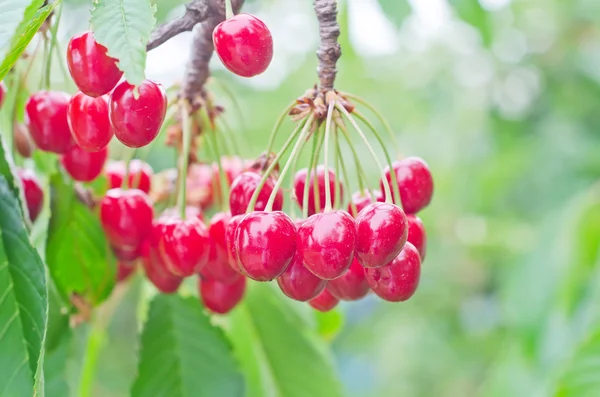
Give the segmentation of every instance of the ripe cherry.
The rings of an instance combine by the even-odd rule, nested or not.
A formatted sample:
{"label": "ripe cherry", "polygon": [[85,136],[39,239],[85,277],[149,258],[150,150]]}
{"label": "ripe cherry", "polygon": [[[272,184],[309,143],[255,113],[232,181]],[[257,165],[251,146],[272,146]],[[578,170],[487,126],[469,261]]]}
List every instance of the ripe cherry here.
{"label": "ripe cherry", "polygon": [[159,250],[169,270],[175,275],[183,277],[187,277],[199,271],[202,267],[206,265],[210,251],[210,243],[206,227],[198,216],[190,216],[183,220],[178,216],[170,216],[165,224]]}
{"label": "ripe cherry", "polygon": [[141,254],[141,247],[127,247],[111,246],[112,250],[115,256],[119,261],[128,262],[132,262],[139,258]]}
{"label": "ripe cherry", "polygon": [[201,208],[207,208],[214,203],[214,190],[217,186],[213,184],[215,177],[213,167],[207,164],[194,163],[189,166],[186,182],[186,200],[187,204],[197,206]]}
{"label": "ripe cherry", "polygon": [[67,120],[67,109],[70,97],[67,93],[56,91],[39,91],[31,96],[27,101],[25,105],[25,121],[32,138],[41,150],[61,154],[71,147],[74,143]]}
{"label": "ripe cherry", "polygon": [[[361,212],[361,210],[371,203],[373,199],[377,202],[385,202],[383,195],[380,190],[375,190],[372,192],[367,191],[363,192],[358,191],[353,194],[351,198],[351,202],[348,206],[348,213],[355,217]],[[355,213],[352,207],[352,203],[354,204],[356,211]]]}
{"label": "ripe cherry", "polygon": [[320,279],[309,271],[304,265],[302,258],[302,254],[296,250],[293,260],[285,271],[277,278],[277,282],[280,288],[285,295],[292,299],[300,301],[306,301],[314,298],[322,292],[326,285],[327,281]]}
{"label": "ripe cherry", "polygon": [[199,289],[201,298],[206,308],[214,313],[225,314],[231,311],[242,299],[244,295],[246,287],[246,278],[238,273],[232,282],[224,282],[209,278],[199,279]]}
{"label": "ripe cherry", "polygon": [[227,69],[236,74],[243,77],[252,77],[263,73],[268,67],[272,59],[273,53],[273,42],[271,34],[265,23],[251,14],[240,13],[220,23],[213,31],[213,40],[215,51]]}
{"label": "ripe cherry", "polygon": [[364,267],[379,267],[384,266],[399,254],[407,240],[408,227],[406,217],[401,208],[393,204],[383,203],[372,203],[365,207],[358,215],[356,219],[357,230],[356,251],[357,258]]}
{"label": "ripe cherry", "polygon": [[421,220],[418,216],[414,215],[407,215],[408,229],[408,236],[407,241],[414,245],[418,251],[421,258],[421,262],[425,259],[426,247],[427,238],[425,228]]}
{"label": "ripe cherry", "polygon": [[[244,214],[251,199],[262,177],[258,174],[253,172],[244,172],[237,177],[233,182],[231,186],[229,202],[232,215]],[[254,209],[256,211],[263,211],[273,190],[274,186],[273,180],[269,177],[266,181],[259,194]],[[280,189],[276,195],[273,205],[273,211],[280,211],[283,206],[283,194]]]}
{"label": "ripe cherry", "polygon": [[227,249],[228,262],[231,268],[242,275],[243,273],[239,263],[239,256],[237,251],[235,248],[235,239],[237,231],[239,224],[245,215],[237,215],[231,217],[227,226],[226,231],[225,237]]}
{"label": "ripe cherry", "polygon": [[74,180],[84,182],[89,182],[94,180],[101,174],[108,155],[108,148],[106,147],[99,151],[95,152],[89,152],[76,145],[65,152],[61,159],[61,163],[65,169]]}
{"label": "ripe cherry", "polygon": [[[317,183],[318,187],[319,207],[317,212],[314,186],[315,178],[315,172],[313,171],[310,177],[309,183],[308,202],[308,216],[313,215],[314,213],[323,211],[325,207],[326,196],[325,179],[325,170],[324,166],[320,165],[316,168]],[[309,169],[304,168],[297,172],[294,178],[294,191],[299,204],[302,209],[304,206],[304,194],[306,178]],[[335,203],[335,172],[331,169],[329,169],[329,187],[332,203]],[[343,187],[340,181],[340,202],[343,201]]]}
{"label": "ripe cherry", "polygon": [[109,114],[111,122],[115,130],[114,133],[117,139],[127,146],[137,148],[147,145],[155,139],[158,134],[166,113],[167,102],[166,93],[162,85],[146,79],[136,88],[140,91],[138,99],[134,98],[134,86],[125,81],[118,84],[110,95],[109,106]]}
{"label": "ripe cherry", "polygon": [[105,197],[101,200],[100,207],[100,218],[110,244],[116,247],[131,251],[139,248],[150,232],[152,228],[153,211],[152,204],[149,198],[145,193],[138,189],[123,190],[119,188],[115,188],[107,191]]}
{"label": "ripe cherry", "polygon": [[319,311],[323,312],[327,312],[335,308],[339,302],[339,300],[329,292],[326,287],[318,296],[314,298],[309,301],[310,306]]}
{"label": "ripe cherry", "polygon": [[0,107],[2,106],[6,93],[6,87],[4,83],[5,82],[0,81]]}
{"label": "ripe cherry", "polygon": [[122,282],[126,280],[133,274],[136,269],[135,262],[130,262],[118,261],[117,268],[117,282]]}
{"label": "ripe cherry", "polygon": [[23,195],[24,195],[31,223],[35,221],[43,207],[44,195],[41,185],[37,177],[33,171],[29,169],[18,169],[17,172],[18,176],[21,181],[23,189]]}
{"label": "ripe cherry", "polygon": [[292,220],[282,211],[270,212],[255,211],[248,214],[240,221],[235,235],[234,248],[238,255],[242,272],[252,279],[258,281],[270,281],[283,273],[290,263],[294,256],[296,248],[296,231]]}
{"label": "ripe cherry", "polygon": [[153,170],[149,164],[141,160],[137,159],[132,159],[129,164],[128,186],[131,188],[136,188],[141,190],[145,192],[145,193],[149,193],[151,188],[151,181],[153,174]]}
{"label": "ripe cherry", "polygon": [[164,262],[155,248],[150,247],[146,247],[145,252],[142,257],[142,263],[147,277],[158,290],[165,294],[171,294],[177,291],[183,280],[183,278],[175,276],[168,271]]}
{"label": "ripe cherry", "polygon": [[353,218],[345,211],[338,210],[333,212],[319,213],[311,216],[299,227],[297,235],[297,249],[302,253],[305,266],[314,274],[322,279],[330,280],[342,276],[349,268],[354,257],[356,240],[356,226]]}
{"label": "ripe cherry", "polygon": [[113,136],[113,130],[109,120],[108,106],[108,102],[105,96],[95,98],[87,96],[81,92],[79,92],[72,96],[69,102],[67,110],[67,116],[68,122],[73,138],[77,144],[86,151],[95,152],[104,149],[109,143]]}
{"label": "ripe cherry", "polygon": [[[394,162],[392,166],[396,174],[401,199],[403,208],[406,214],[415,214],[428,205],[431,200],[433,192],[433,181],[432,176],[427,164],[422,159],[415,157],[409,157],[402,160]],[[394,189],[390,174],[389,167],[385,167],[385,173],[386,177],[390,184],[392,192],[392,197]],[[381,189],[384,190],[383,185],[383,181],[381,181]]]}
{"label": "ripe cherry", "polygon": [[67,48],[67,64],[72,78],[76,85],[85,95],[92,97],[97,97],[106,94],[112,90],[121,78],[123,74],[118,68],[116,63],[117,59],[108,56],[106,47],[99,44],[94,39],[93,32],[88,31],[81,34],[74,36],[70,41]]}
{"label": "ripe cherry", "polygon": [[341,300],[352,301],[361,299],[369,293],[369,286],[365,277],[365,271],[363,267],[355,257],[348,271],[340,277],[334,280],[330,280],[327,284],[327,289],[337,298]]}
{"label": "ripe cherry", "polygon": [[421,262],[419,254],[416,248],[410,243],[406,243],[404,248],[397,257],[392,260],[388,265],[380,268],[366,268],[365,273],[367,281],[374,292],[380,297],[385,300],[393,302],[404,301],[410,298],[415,292],[419,282],[420,276]]}
{"label": "ripe cherry", "polygon": [[116,188],[121,188],[125,173],[125,162],[121,161],[116,161],[110,160],[105,164],[104,174],[107,180],[109,189]]}
{"label": "ripe cherry", "polygon": [[212,217],[209,228],[209,237],[211,244],[209,259],[207,265],[203,267],[200,271],[201,276],[206,279],[212,279],[227,283],[234,281],[238,277],[239,273],[230,266],[228,256],[226,238],[226,233],[227,227],[231,218],[231,214],[224,212],[218,212]]}

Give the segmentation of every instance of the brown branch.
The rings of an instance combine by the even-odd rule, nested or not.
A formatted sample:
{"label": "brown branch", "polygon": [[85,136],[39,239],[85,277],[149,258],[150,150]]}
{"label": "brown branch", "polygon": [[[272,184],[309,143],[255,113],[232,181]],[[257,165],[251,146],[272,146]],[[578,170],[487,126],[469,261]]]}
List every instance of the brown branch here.
{"label": "brown branch", "polygon": [[334,83],[337,71],[336,64],[341,55],[341,49],[338,40],[340,33],[339,25],[337,22],[337,15],[336,0],[314,0],[314,8],[318,18],[320,35],[320,46],[317,52],[319,63],[317,70],[320,81],[320,92],[331,91],[334,87]]}

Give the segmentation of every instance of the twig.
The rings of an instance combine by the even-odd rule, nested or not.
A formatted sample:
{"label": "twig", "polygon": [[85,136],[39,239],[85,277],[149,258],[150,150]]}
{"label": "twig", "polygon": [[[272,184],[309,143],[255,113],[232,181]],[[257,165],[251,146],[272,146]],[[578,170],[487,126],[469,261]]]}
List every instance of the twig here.
{"label": "twig", "polygon": [[341,55],[341,48],[338,42],[338,38],[340,34],[340,28],[337,19],[337,15],[336,0],[314,0],[314,8],[319,22],[320,40],[320,46],[317,52],[319,63],[317,70],[320,81],[320,92],[324,93],[333,89],[337,71],[336,64]]}

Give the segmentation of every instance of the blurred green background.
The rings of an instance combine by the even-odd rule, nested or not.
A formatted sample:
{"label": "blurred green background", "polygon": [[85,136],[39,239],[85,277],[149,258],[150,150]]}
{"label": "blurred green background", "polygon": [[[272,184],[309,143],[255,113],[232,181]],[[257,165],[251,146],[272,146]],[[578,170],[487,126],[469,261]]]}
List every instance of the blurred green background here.
{"label": "blurred green background", "polygon": [[[427,160],[436,179],[433,203],[421,213],[430,238],[420,286],[414,298],[403,304],[385,304],[371,295],[363,301],[339,305],[346,320],[331,344],[348,397],[408,396],[600,396],[600,324],[599,295],[600,187],[596,182],[600,173],[600,1],[594,0],[339,0],[342,54],[336,88],[362,96],[383,113],[396,133],[403,155],[415,155]],[[263,75],[250,81],[235,78],[214,61],[214,75],[234,92],[244,117],[238,117],[232,102],[214,85],[216,98],[227,107],[226,119],[245,140],[244,154],[252,158],[265,149],[268,133],[283,108],[316,82],[317,24],[309,0],[248,0],[244,10],[259,15],[273,31],[276,54],[271,68]],[[128,315],[136,306],[131,300],[118,310],[111,330],[110,343],[102,353],[96,390],[98,396],[125,396],[135,365],[133,343],[137,323]],[[169,85],[182,79],[191,35],[184,34],[149,54],[147,76]],[[59,34],[65,39],[87,28],[89,1],[66,0]],[[157,0],[159,23],[181,14],[183,1]],[[156,170],[174,166],[174,157],[155,145],[148,159]],[[364,152],[373,187],[378,186],[378,171]],[[60,74],[55,73],[54,86],[65,84]]]}

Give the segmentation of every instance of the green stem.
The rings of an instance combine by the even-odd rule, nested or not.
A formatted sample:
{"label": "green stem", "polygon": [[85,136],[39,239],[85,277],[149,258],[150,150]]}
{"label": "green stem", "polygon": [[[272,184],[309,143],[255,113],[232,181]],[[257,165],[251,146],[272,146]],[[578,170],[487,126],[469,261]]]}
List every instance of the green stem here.
{"label": "green stem", "polygon": [[[45,79],[47,86],[46,88],[49,89],[51,80],[52,56],[56,47],[57,41],[57,35],[58,27],[60,22],[62,11],[62,5],[58,5],[58,10],[55,14],[55,17],[52,26],[50,30],[51,36],[51,40],[49,52],[48,56],[46,60],[45,71],[46,76]],[[59,58],[60,61],[60,55]]]}
{"label": "green stem", "polygon": [[233,154],[241,158],[241,152],[237,144],[236,140],[232,138],[233,132],[228,123],[222,118],[220,119],[222,126],[221,125],[222,136],[226,152],[229,154]]}
{"label": "green stem", "polygon": [[[349,176],[345,167],[344,162],[340,162],[341,164],[341,168],[344,182],[349,189],[350,184],[349,183]],[[350,202],[350,206],[352,210],[352,214],[355,218],[357,214],[357,209],[355,204],[354,203],[351,197]],[[341,158],[341,150],[340,146],[337,146],[338,157]]]}
{"label": "green stem", "polygon": [[384,169],[378,159],[376,154],[371,145],[362,131],[356,122],[340,102],[336,102],[336,107],[346,118],[349,121],[360,136],[367,148],[380,171],[383,179],[385,195],[386,199],[386,203],[392,203],[392,199],[390,185],[385,175]]}
{"label": "green stem", "polygon": [[366,182],[368,179],[362,166],[359,158],[355,148],[352,142],[349,134],[346,128],[343,124],[335,122],[338,127],[342,132],[352,152],[355,165],[357,171],[359,190],[365,192],[367,184]]}
{"label": "green stem", "polygon": [[186,200],[187,178],[188,164],[191,141],[190,111],[188,101],[180,101],[181,110],[182,130],[183,149],[180,157],[181,165],[179,173],[179,184],[178,206],[180,213],[181,219],[186,219]]}
{"label": "green stem", "polygon": [[272,207],[277,193],[290,167],[295,161],[303,146],[306,141],[307,136],[310,131],[314,118],[315,117],[311,114],[304,125],[288,159],[282,170],[270,196],[266,206],[264,210],[268,212],[272,211]]}
{"label": "green stem", "polygon": [[389,166],[390,173],[394,197],[395,197],[395,202],[401,206],[401,200],[400,196],[399,187],[396,174],[394,170],[391,158],[386,148],[384,141],[379,133],[374,127],[371,122],[362,115],[360,113],[355,116],[360,120],[372,131],[380,145],[383,151]]}
{"label": "green stem", "polygon": [[226,20],[234,16],[232,7],[231,0],[225,0],[226,16]]}
{"label": "green stem", "polygon": [[295,104],[295,102],[291,104],[286,108],[284,110],[280,115],[277,120],[271,132],[268,143],[266,152],[268,157],[271,152],[272,148],[274,144],[275,138],[280,127],[286,117]]}
{"label": "green stem", "polygon": [[[206,142],[208,147],[209,145],[212,153],[218,166],[219,178],[219,186],[221,197],[221,203],[222,210],[227,211],[229,206],[226,198],[229,194],[229,186],[227,178],[221,162],[221,152],[219,148],[217,134],[215,130],[211,128],[206,134],[207,136]],[[205,108],[203,106],[202,111],[206,120],[208,121],[208,114]]]}
{"label": "green stem", "polygon": [[[334,201],[334,208],[340,208],[341,195],[340,172],[340,157],[338,147],[339,149],[339,144],[337,127],[334,127],[333,135],[334,145],[334,160],[335,174],[334,185],[335,183],[334,192],[335,196]],[[346,185],[348,189],[350,185]]]}
{"label": "green stem", "polygon": [[219,79],[213,76],[210,81],[214,81],[225,94],[225,95],[231,102],[235,110],[236,115],[238,119],[242,132],[246,130],[245,125],[245,119],[243,114],[242,109],[236,96],[229,86],[225,83],[224,83]]}
{"label": "green stem", "polygon": [[253,211],[257,200],[260,193],[269,176],[276,166],[279,160],[303,128],[307,121],[306,119],[298,124],[294,130],[290,135],[287,140],[284,144],[279,152],[271,162],[268,167],[265,171],[254,192],[249,203],[246,211],[247,213]]}
{"label": "green stem", "polygon": [[[43,62],[47,64],[47,60],[52,58],[49,55],[49,46],[47,37],[44,35],[43,37],[42,35],[43,47]],[[50,85],[46,78],[47,77],[46,73],[41,73],[40,78],[40,82],[39,80],[38,86],[46,90],[50,90]]]}
{"label": "green stem", "polygon": [[[324,134],[319,130],[314,132],[317,136],[314,143],[313,150],[311,154],[311,158],[307,174],[305,181],[305,188],[303,194],[303,218],[306,219],[308,215],[309,190],[311,186],[310,183],[310,179],[311,175],[316,175],[316,169],[320,151],[323,144],[324,138]],[[320,208],[320,201],[318,183],[316,176],[313,180],[313,193],[315,197],[315,208]]]}
{"label": "green stem", "polygon": [[325,205],[324,212],[330,212],[332,209],[331,194],[329,172],[329,141],[330,136],[331,124],[335,102],[334,101],[330,101],[327,114],[325,131],[324,146],[324,172],[325,194]]}

